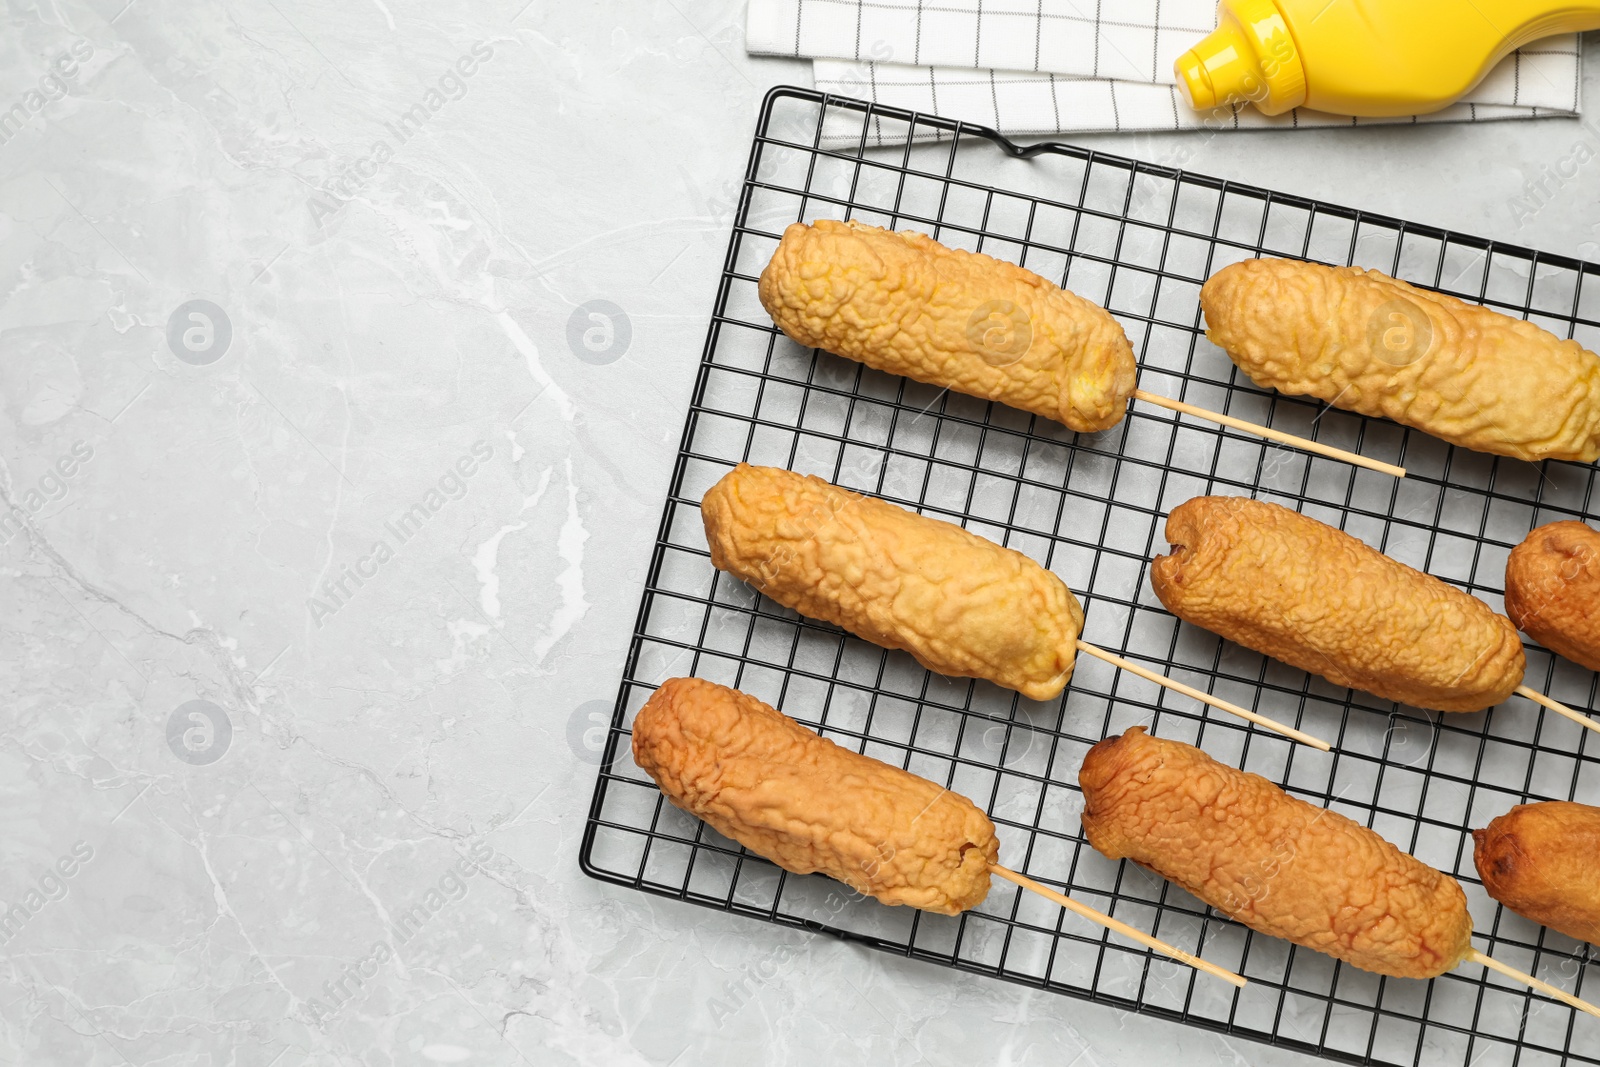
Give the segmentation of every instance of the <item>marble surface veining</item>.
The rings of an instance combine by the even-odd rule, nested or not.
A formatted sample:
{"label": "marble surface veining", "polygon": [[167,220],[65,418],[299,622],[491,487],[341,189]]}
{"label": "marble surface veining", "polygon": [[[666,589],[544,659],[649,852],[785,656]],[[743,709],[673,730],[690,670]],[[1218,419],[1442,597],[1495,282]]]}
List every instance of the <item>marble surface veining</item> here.
{"label": "marble surface veining", "polygon": [[[12,0],[0,18],[0,680],[5,692],[0,767],[0,892],[9,922],[0,950],[0,1062],[31,1065],[572,1064],[1290,1064],[1302,1057],[604,886],[582,876],[575,857],[597,765],[590,714],[614,695],[762,93],[772,84],[809,81],[806,65],[745,57],[740,0],[588,3],[253,0]],[[1087,138],[1112,150],[1593,259],[1600,233],[1591,133],[1572,120],[1411,129]]]}

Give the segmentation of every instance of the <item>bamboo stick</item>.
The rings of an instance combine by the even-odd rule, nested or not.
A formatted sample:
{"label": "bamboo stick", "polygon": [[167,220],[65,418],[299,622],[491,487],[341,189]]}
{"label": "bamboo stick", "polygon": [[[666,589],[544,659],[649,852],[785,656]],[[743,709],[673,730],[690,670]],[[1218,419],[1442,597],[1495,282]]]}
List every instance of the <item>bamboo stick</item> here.
{"label": "bamboo stick", "polygon": [[1150,670],[1124,658],[1103,650],[1079,639],[1076,643],[1079,650],[1147,680],[1273,731],[1324,751],[1331,751],[1331,744],[1281,723],[1208,694]]}
{"label": "bamboo stick", "polygon": [[1137,388],[1133,394],[1135,398],[1161,407],[1245,432],[1309,452],[1401,478],[1406,476],[1405,468],[1370,459],[1357,454],[1202,408]]}
{"label": "bamboo stick", "polygon": [[1054,902],[1080,916],[1148,947],[1241,988],[1247,984],[1247,979],[1158,939],[1012,870],[997,864],[990,864],[991,873]]}

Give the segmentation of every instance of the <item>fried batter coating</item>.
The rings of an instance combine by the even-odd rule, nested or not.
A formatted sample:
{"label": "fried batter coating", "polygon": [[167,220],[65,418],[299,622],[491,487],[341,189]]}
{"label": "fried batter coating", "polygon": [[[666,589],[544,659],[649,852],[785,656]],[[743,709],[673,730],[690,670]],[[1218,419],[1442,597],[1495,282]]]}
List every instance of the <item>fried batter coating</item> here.
{"label": "fried batter coating", "polygon": [[696,678],[666,680],[639,712],[633,725],[633,757],[673,804],[709,823],[717,831],[796,874],[823,873],[883,902],[953,915],[982,903],[990,886],[989,865],[998,861],[998,843],[991,820],[968,799],[904,770],[838,746],[748,694]]}
{"label": "fried batter coating", "polygon": [[772,599],[807,616],[830,622],[882,647],[907,651],[925,668],[944,675],[984,678],[1037,701],[1055,698],[1070,680],[1084,616],[1078,601],[1060,579],[1025,556],[947,523],[845,490],[816,477],[742,463],[705,493],[701,510],[713,565],[747,582]]}
{"label": "fried batter coating", "polygon": [[1194,746],[1148,736],[1140,726],[1101,742],[1088,752],[1079,776],[1086,807],[1081,821],[1090,844],[1111,859],[1131,858],[1251,928],[1330,955],[1365,970],[1398,977],[1429,978],[1454,969],[1469,950],[1472,925],[1463,890],[1457,881],[1403,852],[1372,831],[1339,814],[1292,797],[1266,779],[1219,763]]}
{"label": "fried batter coating", "polygon": [[1176,507],[1168,517],[1165,536],[1174,549],[1151,564],[1151,582],[1160,601],[1176,616],[1259,652],[1348,687],[1421,708],[1465,712],[1478,711],[1506,700],[1521,682],[1527,664],[1513,623],[1478,599],[1383,554],[1350,535],[1286,507],[1244,498],[1201,496]]}
{"label": "fried batter coating", "polygon": [[759,299],[783,332],[802,345],[820,348],[878,369],[1043,415],[1082,433],[1103,430],[1121,421],[1135,384],[1137,364],[1123,329],[1107,311],[1025,269],[987,255],[948,248],[922,233],[898,232],[853,222],[821,221],[789,225],[759,281]]}
{"label": "fried batter coating", "polygon": [[1507,566],[1505,600],[1507,613],[1518,628],[1549,649],[1589,669],[1600,671],[1600,583],[1600,534],[1581,522],[1564,521],[1537,528],[1510,553]]}
{"label": "fried batter coating", "polygon": [[1487,828],[1474,831],[1474,864],[1488,894],[1514,912],[1580,940],[1600,944],[1600,808],[1572,802],[1544,802],[1515,806],[1510,812],[1491,821]]}
{"label": "fried batter coating", "polygon": [[1527,460],[1562,459],[1590,463],[1600,458],[1600,357],[1531,323],[1415,287],[1375,271],[1278,259],[1258,259],[1232,264],[1215,273],[1202,287],[1201,298],[1210,337],[1258,384],[1296,395],[1310,395],[1345,409],[1402,423],[1466,448]]}

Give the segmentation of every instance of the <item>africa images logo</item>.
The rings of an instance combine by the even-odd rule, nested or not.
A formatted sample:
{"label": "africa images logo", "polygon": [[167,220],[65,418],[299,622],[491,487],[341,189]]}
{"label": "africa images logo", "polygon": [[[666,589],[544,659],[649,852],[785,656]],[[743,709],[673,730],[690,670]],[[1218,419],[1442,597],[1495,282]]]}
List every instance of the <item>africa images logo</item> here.
{"label": "africa images logo", "polygon": [[166,728],[166,741],[173,754],[182,761],[194,766],[205,766],[220,760],[229,749],[233,733],[232,723],[224,710],[212,701],[196,698],[178,706],[169,716]]}
{"label": "africa images logo", "polygon": [[468,454],[463,455],[416,501],[394,518],[383,523],[387,536],[381,536],[372,542],[367,552],[351,562],[340,565],[334,575],[322,583],[320,590],[323,596],[307,598],[307,608],[318,628],[350,602],[367,582],[377,577],[382,567],[395,558],[401,548],[416,536],[430,520],[450,503],[462,499],[468,492],[468,481],[494,454],[493,446],[480,439],[472,444]]}
{"label": "africa images logo", "polygon": [[52,102],[68,96],[76,84],[71,80],[79,73],[80,64],[89,60],[94,54],[94,47],[87,39],[73,42],[68,51],[56,55],[49,72],[38,79],[37,89],[28,89],[7,108],[0,109],[0,146],[8,143]]}
{"label": "africa images logo", "polygon": [[468,80],[494,56],[493,46],[484,41],[478,41],[451,66],[447,68],[423,94],[420,100],[385,124],[385,129],[395,141],[394,145],[383,139],[375,141],[365,155],[343,168],[341,172],[322,186],[323,197],[313,196],[306,203],[314,225],[320,226],[357,196],[379,172],[379,167],[394,158],[397,148],[404,145],[417,135],[448,103],[462,99],[468,91]]}

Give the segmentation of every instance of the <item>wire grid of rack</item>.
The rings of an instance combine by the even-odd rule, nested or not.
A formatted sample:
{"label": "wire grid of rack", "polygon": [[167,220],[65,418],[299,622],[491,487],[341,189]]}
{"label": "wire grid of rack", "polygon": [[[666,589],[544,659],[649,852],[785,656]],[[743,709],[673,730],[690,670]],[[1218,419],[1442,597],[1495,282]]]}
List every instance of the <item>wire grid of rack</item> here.
{"label": "wire grid of rack", "polygon": [[[1430,982],[1381,978],[1241,927],[1150,872],[1103,858],[1082,841],[1077,770],[1088,747],[1137,723],[1280,783],[1296,796],[1339,810],[1463,881],[1477,925],[1476,947],[1585,996],[1600,990],[1583,945],[1497,907],[1474,876],[1470,831],[1524,800],[1600,800],[1600,757],[1590,733],[1519,698],[1483,714],[1442,716],[1344,690],[1177,622],[1152,595],[1145,568],[1164,549],[1163,514],[1197,494],[1257,495],[1308,512],[1501,607],[1505,556],[1536,524],[1595,517],[1595,470],[1563,461],[1538,466],[1452,448],[1422,433],[1255,388],[1203,335],[1197,290],[1209,273],[1232,261],[1267,254],[1368,266],[1532,321],[1596,348],[1600,339],[1600,266],[1053,142],[1022,150],[986,128],[785,86],[770,93],[760,116],[708,335],[583,839],[580,863],[591,876],[691,903],[851,939],[878,949],[1355,1063],[1600,1064],[1600,1024],[1470,966]],[[985,682],[948,678],[773,603],[711,567],[697,504],[704,491],[739,460],[800,470],[952,522],[1020,550],[1058,574],[1085,602],[1085,639],[1336,743],[1331,755],[1298,745],[1084,657],[1064,697],[1036,704]],[[1013,260],[1111,309],[1140,353],[1140,386],[1408,467],[1404,481],[1315,457],[1136,402],[1116,428],[1079,436],[1048,420],[880,373],[787,340],[759,307],[755,281],[787,223],[840,217],[928,232],[945,243]],[[790,876],[666,803],[629,755],[629,722],[660,681],[688,673],[747,690],[842,744],[914,771],[973,798],[996,821],[1004,863],[1252,979],[1242,991],[1162,959],[998,880],[981,907],[953,919],[858,899],[822,876]],[[1596,707],[1596,676],[1530,645],[1528,683],[1580,708]]]}

